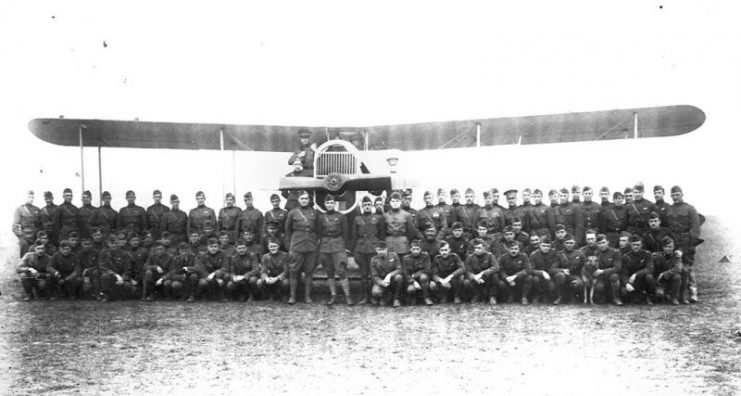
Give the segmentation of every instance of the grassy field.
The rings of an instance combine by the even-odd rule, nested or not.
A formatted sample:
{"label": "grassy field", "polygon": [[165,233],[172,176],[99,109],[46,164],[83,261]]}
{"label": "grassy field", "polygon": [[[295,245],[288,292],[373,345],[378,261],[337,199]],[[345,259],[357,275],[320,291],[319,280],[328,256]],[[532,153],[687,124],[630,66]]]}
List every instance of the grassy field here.
{"label": "grassy field", "polygon": [[407,394],[452,392],[577,395],[646,394],[660,395],[741,394],[741,338],[733,333],[740,327],[741,277],[737,263],[717,264],[722,256],[735,254],[741,259],[731,233],[713,217],[702,228],[706,243],[699,248],[697,268],[701,303],[690,306],[613,306],[481,305],[387,308],[304,305],[220,303],[140,302],[129,301],[104,304],[88,301],[20,302],[20,285],[14,281],[15,247],[10,237],[4,238],[0,255],[4,264],[0,273],[0,363],[0,392],[6,394],[82,393],[129,394],[265,392],[269,394]]}

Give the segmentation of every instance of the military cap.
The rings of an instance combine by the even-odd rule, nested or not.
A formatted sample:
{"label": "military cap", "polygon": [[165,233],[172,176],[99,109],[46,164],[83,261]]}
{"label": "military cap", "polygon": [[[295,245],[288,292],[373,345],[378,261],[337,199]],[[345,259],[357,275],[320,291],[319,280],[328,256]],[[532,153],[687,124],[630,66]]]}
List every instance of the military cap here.
{"label": "military cap", "polygon": [[644,192],[644,185],[641,183],[637,183],[634,187],[634,191],[639,192]]}
{"label": "military cap", "polygon": [[652,211],[649,215],[648,219],[656,219],[660,218],[659,214],[654,211]]}
{"label": "military cap", "polygon": [[664,192],[664,188],[660,185],[655,185],[653,188],[653,192],[661,191]]}
{"label": "military cap", "polygon": [[483,193],[483,197],[486,199],[490,196],[490,192],[488,191],[484,191]]}
{"label": "military cap", "polygon": [[203,191],[197,191],[195,195],[196,199],[199,196],[204,196],[205,198],[205,195]]}
{"label": "military cap", "polygon": [[383,203],[383,198],[381,197],[376,197],[374,201],[376,203],[380,202]]}
{"label": "military cap", "polygon": [[579,193],[580,191],[580,189],[578,185],[573,185],[571,188],[571,193]]}
{"label": "military cap", "polygon": [[566,230],[566,229],[565,225],[561,224],[557,224],[555,227],[555,231]]}
{"label": "military cap", "polygon": [[84,237],[80,239],[80,242],[83,243],[87,242],[91,242],[91,238],[88,237]]}
{"label": "military cap", "polygon": [[488,191],[492,194],[498,194],[499,192],[500,191],[496,188],[492,188]]}
{"label": "military cap", "polygon": [[251,191],[249,191],[244,194],[243,198],[253,198]]}
{"label": "military cap", "polygon": [[504,192],[504,195],[508,197],[511,195],[516,195],[518,192],[519,191],[515,189],[511,189]]}
{"label": "military cap", "polygon": [[220,231],[218,235],[219,237],[223,236],[227,236],[229,235],[227,231],[223,230],[221,231]]}
{"label": "military cap", "polygon": [[602,234],[598,234],[597,236],[596,234],[596,241],[599,242],[606,240],[606,235]]}
{"label": "military cap", "polygon": [[108,239],[107,237],[107,242],[110,243],[116,243],[118,242],[118,238],[114,235],[109,235]]}
{"label": "military cap", "polygon": [[504,227],[503,232],[505,233],[510,232],[514,232],[512,226],[508,225]]}
{"label": "military cap", "polygon": [[207,242],[207,245],[211,245],[218,244],[218,240],[215,238],[209,238]]}
{"label": "military cap", "polygon": [[674,241],[670,236],[664,236],[661,241],[662,248],[675,242]]}
{"label": "military cap", "polygon": [[559,192],[563,194],[569,194],[569,190],[566,188],[561,188]]}
{"label": "military cap", "polygon": [[127,197],[131,195],[135,195],[135,194],[133,190],[128,190],[125,194],[126,198]]}
{"label": "military cap", "polygon": [[588,234],[595,234],[595,235],[597,234],[597,230],[596,230],[592,228],[585,230],[585,235]]}
{"label": "military cap", "polygon": [[398,192],[393,192],[390,196],[390,200],[394,200],[395,199],[397,200],[401,200],[401,194]]}
{"label": "military cap", "polygon": [[442,188],[438,188],[437,193],[439,195],[446,193],[444,192],[446,191]]}
{"label": "military cap", "polygon": [[641,242],[642,240],[640,236],[633,234],[630,238],[630,242],[632,243],[637,242]]}
{"label": "military cap", "polygon": [[382,249],[386,249],[387,247],[386,242],[384,241],[378,241],[376,247]]}
{"label": "military cap", "polygon": [[461,229],[463,228],[463,224],[461,222],[455,221],[457,222],[453,222],[451,226],[451,229]]}
{"label": "military cap", "polygon": [[330,194],[327,194],[325,197],[324,202],[334,202],[336,200],[334,195]]}
{"label": "military cap", "polygon": [[633,192],[633,188],[629,187],[626,187],[624,191],[624,194],[632,194]]}
{"label": "military cap", "polygon": [[450,190],[450,195],[454,195],[459,193],[458,189],[457,189],[454,188]]}
{"label": "military cap", "polygon": [[47,232],[42,230],[43,231],[38,231],[36,234],[36,238],[38,239],[44,237],[48,237],[48,236]]}
{"label": "military cap", "polygon": [[44,243],[39,240],[37,240],[36,242],[35,240],[34,246],[44,246]]}
{"label": "military cap", "polygon": [[479,221],[478,222],[476,226],[478,227],[481,227],[488,228],[488,225],[486,220],[481,220]]}
{"label": "military cap", "polygon": [[368,203],[372,203],[372,201],[370,197],[366,195],[362,198],[362,202],[363,204]]}
{"label": "military cap", "polygon": [[253,229],[249,228],[242,231],[242,234],[250,234],[254,235],[255,233]]}
{"label": "military cap", "polygon": [[423,195],[423,197],[428,197],[428,196],[432,197],[433,196],[432,192],[428,191],[425,191]]}
{"label": "military cap", "polygon": [[533,190],[533,195],[537,194],[542,196],[543,193],[542,192],[540,189],[537,189]]}
{"label": "military cap", "polygon": [[298,136],[301,137],[310,137],[312,132],[307,129],[301,129],[297,131]]}
{"label": "military cap", "polygon": [[83,196],[92,197],[92,193],[88,190],[85,190],[82,195]]}
{"label": "military cap", "polygon": [[565,238],[564,236],[564,241],[575,241],[575,236],[572,234],[566,234]]}
{"label": "military cap", "polygon": [[212,220],[205,220],[203,224],[204,227],[213,227],[213,223]]}
{"label": "military cap", "polygon": [[110,192],[106,191],[104,191],[101,196],[103,198],[111,198],[111,196]]}
{"label": "military cap", "polygon": [[179,197],[175,194],[171,194],[170,198],[170,202],[171,201],[179,200]]}
{"label": "military cap", "polygon": [[550,244],[551,242],[551,240],[549,236],[545,236],[541,238],[540,243],[543,244]]}
{"label": "military cap", "polygon": [[473,246],[479,245],[483,245],[484,243],[482,239],[480,238],[475,238],[472,242]]}
{"label": "military cap", "polygon": [[558,191],[555,189],[551,189],[548,194],[550,196],[557,194],[558,194]]}
{"label": "military cap", "polygon": [[402,193],[402,197],[407,198],[405,197],[410,197],[412,196],[412,192],[408,190],[404,190]]}
{"label": "military cap", "polygon": [[306,190],[301,190],[300,192],[299,190],[298,196],[299,198],[304,195],[308,195],[310,196],[309,192]]}
{"label": "military cap", "polygon": [[152,194],[153,196],[156,195],[162,195],[162,193],[159,189],[155,189]]}
{"label": "military cap", "polygon": [[172,234],[170,232],[166,231],[163,231],[161,235],[161,239],[168,239],[172,237]]}
{"label": "military cap", "polygon": [[47,199],[53,199],[53,195],[50,191],[46,191],[45,193],[44,191],[44,198]]}
{"label": "military cap", "polygon": [[475,194],[473,189],[472,188],[468,188],[466,189],[464,194]]}
{"label": "military cap", "polygon": [[414,239],[411,243],[410,241],[410,247],[421,247],[421,243],[418,239]]}
{"label": "military cap", "polygon": [[73,238],[77,238],[75,239],[79,238],[78,233],[75,231],[70,231],[68,235],[68,239]]}
{"label": "military cap", "polygon": [[274,219],[271,219],[266,222],[266,226],[271,227],[269,226],[277,227],[279,226],[279,222],[278,221]]}
{"label": "military cap", "polygon": [[64,248],[67,247],[67,248],[71,247],[71,243],[67,240],[62,240],[60,243],[60,248]]}
{"label": "military cap", "polygon": [[670,193],[681,193],[683,192],[681,188],[681,187],[678,186],[676,185],[672,187],[670,191],[672,192]]}
{"label": "military cap", "polygon": [[413,193],[413,189],[411,188],[407,188],[402,191],[407,192],[411,194]]}
{"label": "military cap", "polygon": [[609,190],[608,187],[604,186],[603,185],[600,189],[600,193],[605,192],[609,194]]}
{"label": "military cap", "polygon": [[435,224],[431,221],[427,220],[423,223],[423,229],[426,231],[432,230],[436,230]]}
{"label": "military cap", "polygon": [[591,191],[592,191],[592,190],[591,186],[585,186],[582,190],[582,192]]}
{"label": "military cap", "polygon": [[102,232],[101,228],[96,226],[91,228],[91,234],[96,234],[94,233]]}
{"label": "military cap", "polygon": [[613,193],[613,199],[622,198],[624,197],[623,193],[619,192],[621,191],[615,191],[617,192]]}
{"label": "military cap", "polygon": [[275,199],[280,200],[280,196],[279,195],[274,193],[270,197],[270,201],[277,200]]}
{"label": "military cap", "polygon": [[235,198],[234,194],[230,192],[226,194],[225,197],[226,198]]}
{"label": "military cap", "polygon": [[246,246],[247,244],[246,240],[242,238],[240,238],[236,241],[235,246]]}
{"label": "military cap", "polygon": [[631,237],[632,234],[626,231],[622,231],[619,236],[620,237]]}
{"label": "military cap", "polygon": [[[133,238],[138,238],[139,236],[139,234],[133,231],[127,234],[126,234],[124,238],[132,239]],[[120,233],[119,235],[119,239],[121,239],[120,237]]]}
{"label": "military cap", "polygon": [[532,193],[531,189],[530,188],[526,188],[521,192],[526,193]]}
{"label": "military cap", "polygon": [[63,194],[72,193],[72,190],[70,188],[66,188],[63,190]]}
{"label": "military cap", "polygon": [[276,238],[275,237],[272,237],[268,238],[268,244],[273,244],[280,245],[280,241]]}
{"label": "military cap", "polygon": [[178,249],[181,250],[188,250],[189,248],[188,244],[185,242],[180,242],[178,246]]}
{"label": "military cap", "polygon": [[165,247],[165,243],[161,240],[158,240],[154,242],[154,245],[157,247]]}

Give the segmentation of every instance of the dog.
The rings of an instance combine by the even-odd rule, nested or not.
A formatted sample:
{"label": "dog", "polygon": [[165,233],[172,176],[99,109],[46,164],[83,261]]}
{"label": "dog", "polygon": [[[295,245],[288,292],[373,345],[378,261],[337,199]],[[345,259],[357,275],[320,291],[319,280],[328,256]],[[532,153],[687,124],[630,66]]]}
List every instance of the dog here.
{"label": "dog", "polygon": [[590,305],[594,303],[593,296],[594,298],[594,287],[598,278],[594,275],[595,271],[599,269],[598,261],[596,257],[590,255],[582,268],[581,275],[583,281],[584,299],[584,304],[590,304]]}

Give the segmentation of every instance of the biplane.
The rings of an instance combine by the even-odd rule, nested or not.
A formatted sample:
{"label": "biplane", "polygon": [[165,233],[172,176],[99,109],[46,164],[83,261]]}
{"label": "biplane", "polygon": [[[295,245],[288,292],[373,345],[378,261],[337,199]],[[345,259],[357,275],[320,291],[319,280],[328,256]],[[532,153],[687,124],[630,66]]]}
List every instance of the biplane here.
{"label": "biplane", "polygon": [[[705,113],[699,108],[688,105],[669,106],[518,117],[477,119],[453,121],[371,126],[288,126],[185,123],[90,119],[40,118],[31,120],[27,127],[40,139],[57,145],[81,147],[99,147],[116,147],[121,148],[291,152],[298,147],[297,131],[303,129],[311,131],[314,151],[313,175],[281,178],[279,190],[309,190],[315,193],[314,202],[323,202],[321,195],[331,193],[338,196],[339,210],[346,214],[357,207],[359,192],[374,192],[411,187],[415,183],[395,172],[404,151],[453,149],[505,145],[529,145],[573,142],[670,137],[688,133],[697,129],[706,121]],[[370,158],[385,158],[386,169],[367,167]]]}

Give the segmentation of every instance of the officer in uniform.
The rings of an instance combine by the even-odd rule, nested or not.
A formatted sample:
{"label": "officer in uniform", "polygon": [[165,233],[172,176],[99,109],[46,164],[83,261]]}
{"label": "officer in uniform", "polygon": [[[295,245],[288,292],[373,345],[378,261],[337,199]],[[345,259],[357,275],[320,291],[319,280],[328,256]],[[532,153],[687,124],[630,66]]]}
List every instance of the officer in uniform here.
{"label": "officer in uniform", "polygon": [[178,244],[178,254],[172,258],[169,269],[156,283],[161,284],[166,298],[182,298],[185,296],[188,283],[187,273],[185,268],[196,266],[196,256],[192,254],[188,245],[185,241]]}
{"label": "officer in uniform", "polygon": [[214,238],[210,238],[207,242],[207,250],[197,256],[194,266],[183,267],[188,276],[189,284],[190,284],[188,302],[194,302],[197,296],[202,297],[209,289],[213,298],[219,298],[223,299],[223,288],[226,283],[224,279],[226,273],[225,268],[227,260],[223,253],[218,247],[218,240]]}
{"label": "officer in uniform", "polygon": [[154,301],[154,290],[160,277],[164,274],[169,272],[171,263],[173,258],[166,250],[164,245],[160,239],[155,244],[154,251],[147,259],[145,264],[137,277],[142,285],[142,290],[141,299],[144,301]]}
{"label": "officer in uniform", "polygon": [[577,244],[574,236],[569,234],[564,237],[563,260],[558,263],[559,267],[552,267],[549,272],[555,284],[556,299],[552,303],[558,306],[562,301],[565,292],[572,296],[577,295],[583,291],[584,282],[581,276],[582,269],[586,261],[586,257],[580,249],[577,249]]}
{"label": "officer in uniform", "polygon": [[659,215],[661,220],[661,227],[668,227],[668,223],[666,215],[668,210],[671,205],[664,200],[665,190],[661,185],[655,185],[653,189],[654,196],[655,200],[654,204],[656,211]]}
{"label": "officer in uniform", "polygon": [[673,305],[679,305],[679,292],[681,284],[682,260],[682,256],[681,252],[676,251],[674,241],[671,237],[665,236],[662,240],[662,252],[658,254],[654,254],[654,274],[656,285],[655,296],[658,301],[663,301],[666,296]]}
{"label": "officer in uniform", "polygon": [[91,203],[92,201],[92,196],[90,190],[85,190],[82,195],[82,206],[79,208],[78,213],[79,217],[78,222],[80,225],[80,236],[86,238],[90,238],[90,230],[91,226],[89,222],[92,215],[96,209]]}
{"label": "officer in uniform", "polygon": [[162,194],[160,190],[153,190],[153,198],[154,204],[150,206],[146,209],[148,229],[152,234],[155,240],[159,240],[161,236],[161,222],[164,214],[170,210],[169,208],[161,203],[162,198]]}
{"label": "officer in uniform", "polygon": [[577,185],[573,185],[571,189],[571,193],[572,201],[573,204],[578,207],[581,203],[580,199],[581,191],[580,187]]}
{"label": "officer in uniform", "polygon": [[627,231],[632,234],[636,234],[642,237],[648,230],[648,217],[651,212],[657,211],[653,203],[643,198],[644,188],[642,184],[637,184],[633,189],[634,196],[632,202],[626,205],[627,209]]}
{"label": "officer in uniform", "polygon": [[199,190],[196,194],[197,207],[189,211],[187,218],[186,232],[189,236],[192,231],[201,232],[204,230],[204,224],[208,219],[213,225],[217,220],[214,210],[206,206],[205,203],[206,198],[204,193]]}
{"label": "officer in uniform", "polygon": [[467,188],[465,192],[465,204],[456,207],[455,214],[457,221],[461,222],[464,228],[464,233],[470,237],[475,235],[475,228],[480,215],[480,206],[474,203],[475,195],[473,189]]}
{"label": "officer in uniform", "polygon": [[426,206],[418,211],[419,225],[421,229],[423,224],[432,224],[437,231],[436,239],[442,240],[448,231],[448,223],[444,208],[433,205],[433,194],[429,191],[425,191],[423,198]]}
{"label": "officer in uniform", "polygon": [[542,191],[538,189],[535,189],[532,195],[533,203],[529,211],[529,217],[528,221],[530,228],[530,235],[547,236],[551,236],[555,230],[555,221],[552,208],[542,203]]}
{"label": "officer in uniform", "polygon": [[513,244],[509,246],[507,253],[499,258],[500,272],[500,279],[502,279],[503,293],[507,298],[507,302],[512,302],[515,294],[519,294],[521,303],[525,305],[529,304],[528,299],[533,283],[533,278],[530,272],[531,268],[529,257],[520,252],[520,244]]}
{"label": "officer in uniform", "polygon": [[548,194],[549,200],[549,206],[554,209],[560,204],[560,198],[559,191],[555,189],[551,189]]}
{"label": "officer in uniform", "polygon": [[585,252],[586,257],[595,256],[598,260],[598,270],[596,272],[595,294],[606,296],[608,287],[611,291],[613,303],[619,306],[623,305],[620,295],[621,291],[620,286],[620,278],[622,258],[620,253],[615,249],[610,247],[607,239],[604,234],[599,234],[595,237],[598,248],[596,254]]}
{"label": "officer in uniform", "polygon": [[268,238],[268,252],[262,258],[260,268],[260,278],[257,284],[259,290],[264,291],[264,295],[270,295],[274,300],[278,300],[288,295],[290,287],[288,277],[289,260],[288,253],[279,249],[281,243],[278,239],[272,238]]}
{"label": "officer in uniform", "polygon": [[628,205],[632,203],[634,198],[634,192],[633,188],[627,186],[623,192],[623,193],[625,201],[625,204]]}
{"label": "officer in uniform", "polygon": [[504,211],[504,215],[505,225],[512,225],[514,219],[523,219],[523,211],[520,207],[516,205],[517,195],[518,191],[514,189],[510,189],[504,193],[507,201],[508,207]]}
{"label": "officer in uniform", "polygon": [[668,228],[661,227],[661,219],[659,214],[655,212],[651,212],[649,215],[649,229],[643,237],[642,241],[644,249],[652,253],[661,253],[663,250],[662,241],[664,237],[671,236]]}
{"label": "officer in uniform", "polygon": [[18,239],[19,243],[20,256],[21,258],[28,252],[30,247],[34,243],[36,234],[42,226],[41,219],[41,210],[37,207],[33,205],[34,197],[34,192],[29,189],[27,196],[26,203],[15,210],[12,230]]}
{"label": "officer in uniform", "polygon": [[261,268],[257,256],[247,250],[247,242],[243,239],[239,239],[236,243],[236,254],[231,257],[227,258],[226,273],[222,278],[226,281],[226,288],[230,297],[237,298],[240,302],[244,302],[246,298],[248,302],[252,302],[260,296],[260,288],[258,285],[261,275]]}
{"label": "officer in uniform", "polygon": [[317,232],[317,226],[318,212],[310,204],[309,192],[303,191],[298,196],[299,206],[289,211],[286,220],[286,238],[289,243],[289,271],[290,293],[289,304],[295,304],[298,281],[303,270],[304,274],[305,298],[306,303],[313,303],[310,295],[313,278],[313,274],[317,259],[319,238]]}
{"label": "officer in uniform", "polygon": [[411,300],[416,300],[417,293],[421,290],[424,301],[427,306],[434,305],[430,296],[431,262],[430,255],[422,250],[419,241],[414,240],[410,245],[410,254],[404,257],[402,261],[402,266],[407,286],[406,291]]}
{"label": "officer in uniform", "polygon": [[[564,255],[551,249],[551,243],[550,238],[544,237],[540,242],[539,250],[532,253],[530,257],[531,269],[530,273],[533,278],[533,286],[535,290],[535,295],[533,299],[533,303],[537,303],[542,295],[544,299],[552,299],[556,292],[556,286],[551,276],[551,274],[554,270],[567,267],[566,260]],[[555,303],[556,299],[552,300],[557,306],[559,302]]]}
{"label": "officer in uniform", "polygon": [[326,212],[319,214],[318,225],[318,233],[321,239],[320,240],[319,250],[320,254],[319,259],[321,264],[327,273],[327,279],[331,296],[326,305],[333,305],[336,300],[336,289],[335,272],[339,278],[341,287],[346,297],[346,301],[349,306],[354,305],[350,292],[349,281],[347,277],[347,265],[348,259],[346,251],[346,242],[349,238],[349,228],[345,215],[335,210],[335,197],[331,194],[327,194],[324,201]]}
{"label": "officer in uniform", "polygon": [[51,282],[56,284],[59,292],[70,299],[74,299],[79,296],[83,283],[81,275],[82,271],[78,258],[72,251],[69,241],[63,240],[60,244],[60,250],[52,256],[50,264],[47,270]]}
{"label": "officer in uniform", "polygon": [[63,196],[64,202],[54,210],[54,232],[58,239],[60,241],[68,238],[69,232],[75,231],[79,231],[80,225],[79,209],[71,203],[73,196],[72,189],[66,188],[63,192]]}
{"label": "officer in uniform", "polygon": [[477,229],[477,234],[468,243],[467,249],[465,254],[461,256],[464,261],[467,256],[474,254],[475,250],[475,245],[474,241],[479,238],[483,244],[485,250],[489,252],[494,253],[497,249],[501,241],[500,236],[500,238],[496,238],[488,233],[487,223],[483,220],[478,223]]}
{"label": "officer in uniform", "polygon": [[[453,206],[447,203],[447,194],[444,188],[439,188],[437,191],[437,196],[438,202],[435,206],[443,211],[448,227],[450,227],[454,221],[454,210]],[[450,232],[450,229],[447,230]],[[458,190],[452,190],[457,191]]]}
{"label": "officer in uniform", "polygon": [[667,211],[667,219],[670,231],[675,238],[675,245],[676,249],[682,252],[682,282],[679,295],[680,302],[684,304],[687,303],[687,290],[689,287],[689,302],[698,302],[697,289],[694,283],[694,275],[692,272],[695,260],[695,247],[703,242],[700,238],[701,228],[699,215],[694,206],[684,202],[683,193],[682,189],[678,186],[673,186],[670,191],[673,203]]}
{"label": "officer in uniform", "polygon": [[529,222],[530,217],[530,213],[533,206],[531,200],[532,192],[530,188],[526,188],[521,192],[522,202],[523,202],[520,206],[521,217],[523,222],[523,231],[528,234],[532,233],[531,232],[531,226]]}
{"label": "officer in uniform", "polygon": [[599,193],[600,199],[600,205],[603,211],[612,205],[609,199],[610,199],[610,193],[609,189],[605,186],[602,186]]}
{"label": "officer in uniform", "polygon": [[600,214],[602,210],[602,206],[592,201],[593,191],[591,187],[585,186],[582,191],[583,201],[580,205],[580,208],[582,213],[583,229],[598,229],[600,222]]}
{"label": "officer in uniform", "polygon": [[261,212],[253,206],[253,197],[251,192],[246,192],[244,196],[245,209],[241,213],[237,221],[237,228],[241,234],[248,230],[254,234],[255,241],[259,246],[262,235],[263,216]]}
{"label": "officer in uniform", "polygon": [[435,227],[430,224],[424,232],[423,238],[420,241],[420,246],[423,252],[428,253],[431,257],[435,257],[439,254],[439,250],[441,243],[440,241],[436,239],[438,233]]}
{"label": "officer in uniform", "polygon": [[618,191],[613,194],[614,204],[602,208],[602,211],[599,217],[600,223],[599,228],[600,232],[606,235],[611,246],[614,247],[618,247],[618,241],[621,232],[625,231],[627,224],[627,209],[623,202],[624,195]]}
{"label": "officer in uniform", "polygon": [[373,203],[374,208],[376,214],[382,215],[385,213],[384,202],[383,198],[381,197],[376,197]]}
{"label": "officer in uniform", "polygon": [[51,259],[46,253],[42,242],[36,241],[33,246],[33,250],[25,254],[16,270],[20,276],[20,280],[25,293],[24,301],[28,301],[34,299],[40,295],[45,295],[52,286],[52,281],[47,272]]}
{"label": "officer in uniform", "polygon": [[101,196],[102,202],[101,206],[95,209],[91,215],[88,223],[91,229],[96,227],[100,229],[102,234],[102,238],[105,239],[110,235],[110,233],[116,229],[116,223],[118,214],[111,206],[111,195],[108,191],[104,191]]}
{"label": "officer in uniform", "polygon": [[562,224],[557,224],[554,229],[555,238],[553,239],[551,248],[556,251],[559,252],[564,250],[565,238],[567,235],[566,227]]}
{"label": "officer in uniform", "polygon": [[515,235],[512,226],[506,226],[504,230],[502,241],[496,247],[492,252],[497,259],[508,254],[512,245],[517,245],[519,248],[518,253],[523,253],[524,247],[521,242],[515,240]]}
{"label": "officer in uniform", "polygon": [[497,259],[485,248],[483,239],[477,238],[472,241],[474,249],[472,254],[468,255],[465,261],[465,265],[466,271],[463,282],[463,287],[467,295],[471,296],[471,301],[476,302],[482,297],[488,299],[490,305],[496,305],[498,292],[502,286],[499,276],[500,268]]}
{"label": "officer in uniform", "polygon": [[371,261],[370,268],[373,285],[371,291],[373,304],[376,305],[386,306],[388,299],[388,294],[393,300],[393,308],[401,307],[400,299],[403,286],[403,281],[402,262],[397,254],[389,251],[384,241],[379,241],[376,250],[377,254]]}
{"label": "officer in uniform", "polygon": [[[529,238],[528,245],[526,245],[523,251],[525,254],[529,256],[540,249],[541,238],[537,235],[531,235]],[[548,238],[549,242],[550,245],[550,238]],[[543,237],[543,238],[547,237],[547,235]],[[554,251],[556,251],[555,248]]]}
{"label": "officer in uniform", "polygon": [[162,216],[161,223],[159,228],[161,232],[169,232],[171,235],[172,243],[178,245],[182,242],[186,242],[189,234],[187,226],[188,222],[188,216],[181,210],[179,208],[180,201],[178,196],[174,194],[170,195],[171,210],[165,212]]}
{"label": "officer in uniform", "polygon": [[467,257],[468,241],[464,235],[463,229],[463,225],[459,222],[454,222],[451,226],[452,233],[445,240],[450,246],[452,252],[457,254],[463,261]]}
{"label": "officer in uniform", "polygon": [[[313,176],[313,169],[306,170],[303,166],[302,160],[297,158],[291,164],[293,168],[291,172],[286,175],[286,177],[309,177]],[[299,206],[298,200],[298,196],[301,191],[295,190],[282,190],[281,195],[286,199],[285,210],[288,211],[298,206]],[[312,161],[312,168],[313,166],[313,159]]]}
{"label": "officer in uniform", "polygon": [[[307,171],[313,174],[315,150],[314,145],[310,142],[311,132],[306,129],[302,129],[297,132],[300,142],[299,147],[291,156],[288,161],[288,165],[294,165],[295,161],[300,161],[304,171]],[[291,209],[287,208],[285,209],[289,210]]]}
{"label": "officer in uniform", "polygon": [[622,256],[621,270],[620,275],[623,286],[622,293],[625,297],[632,295],[645,293],[645,296],[647,305],[653,305],[652,296],[654,292],[655,282],[653,275],[654,270],[653,265],[653,255],[642,247],[642,239],[637,235],[631,236],[631,252]]}
{"label": "officer in uniform", "polygon": [[569,194],[567,188],[561,189],[559,194],[560,204],[554,208],[554,218],[556,224],[563,224],[566,228],[567,233],[574,235],[577,239],[577,241],[583,241],[584,239],[583,216],[580,208],[572,202],[568,202]]}
{"label": "officer in uniform", "polygon": [[101,272],[101,289],[100,302],[108,302],[112,296],[124,297],[133,295],[137,282],[131,278],[132,269],[131,256],[122,247],[123,245],[116,236],[110,235],[107,241],[108,247],[101,252],[98,264]]}
{"label": "officer in uniform", "polygon": [[140,233],[147,229],[147,216],[144,208],[135,204],[136,196],[133,191],[129,190],[126,193],[127,206],[120,208],[117,219],[117,227],[119,231],[125,229],[129,232],[133,232]]}
{"label": "officer in uniform", "polygon": [[414,225],[412,215],[401,209],[401,195],[397,192],[393,192],[390,197],[390,210],[383,215],[386,228],[385,234],[386,236],[386,244],[389,251],[396,254],[401,257],[409,253],[409,241],[414,239],[416,235],[416,229]]}
{"label": "officer in uniform", "polygon": [[512,227],[514,234],[514,239],[520,242],[525,247],[529,242],[530,237],[528,233],[522,231],[523,221],[519,218],[513,218],[512,221]]}
{"label": "officer in uniform", "polygon": [[[280,208],[280,197],[276,194],[272,194],[270,197],[270,201],[272,208],[271,210],[265,212],[263,217],[264,221],[263,227],[267,232],[267,226],[268,222],[273,221],[277,226],[280,235],[285,235],[285,221],[288,211]],[[266,232],[263,236],[267,236]]]}
{"label": "officer in uniform", "polygon": [[442,303],[447,303],[451,291],[454,297],[454,303],[459,304],[462,302],[460,297],[462,289],[463,276],[466,272],[465,265],[458,255],[450,251],[450,247],[446,242],[442,242],[440,246],[440,253],[432,259],[431,270],[432,280],[430,286],[431,291],[437,294]]}
{"label": "officer in uniform", "polygon": [[484,192],[485,206],[479,210],[479,213],[477,217],[477,225],[483,221],[487,229],[487,233],[492,236],[493,239],[497,241],[501,238],[502,233],[505,226],[505,219],[504,210],[495,202],[496,193],[496,189]]}
{"label": "officer in uniform", "polygon": [[45,231],[51,240],[56,240],[54,232],[54,213],[57,207],[53,202],[53,194],[47,190],[44,194],[45,206],[40,209],[41,227],[41,231]]}
{"label": "officer in uniform", "polygon": [[384,215],[372,212],[373,206],[370,197],[364,196],[361,203],[361,215],[355,216],[350,230],[351,240],[350,244],[353,248],[355,261],[359,268],[361,283],[361,297],[360,304],[366,304],[370,298],[370,285],[369,281],[370,267],[370,262],[376,254],[375,248],[380,240],[385,240],[386,224],[385,225]]}
{"label": "officer in uniform", "polygon": [[217,227],[217,233],[224,231],[226,232],[230,243],[234,243],[238,238],[238,231],[237,226],[238,220],[242,212],[240,208],[235,206],[235,196],[231,193],[227,193],[225,196],[225,207],[221,208],[218,214]]}

